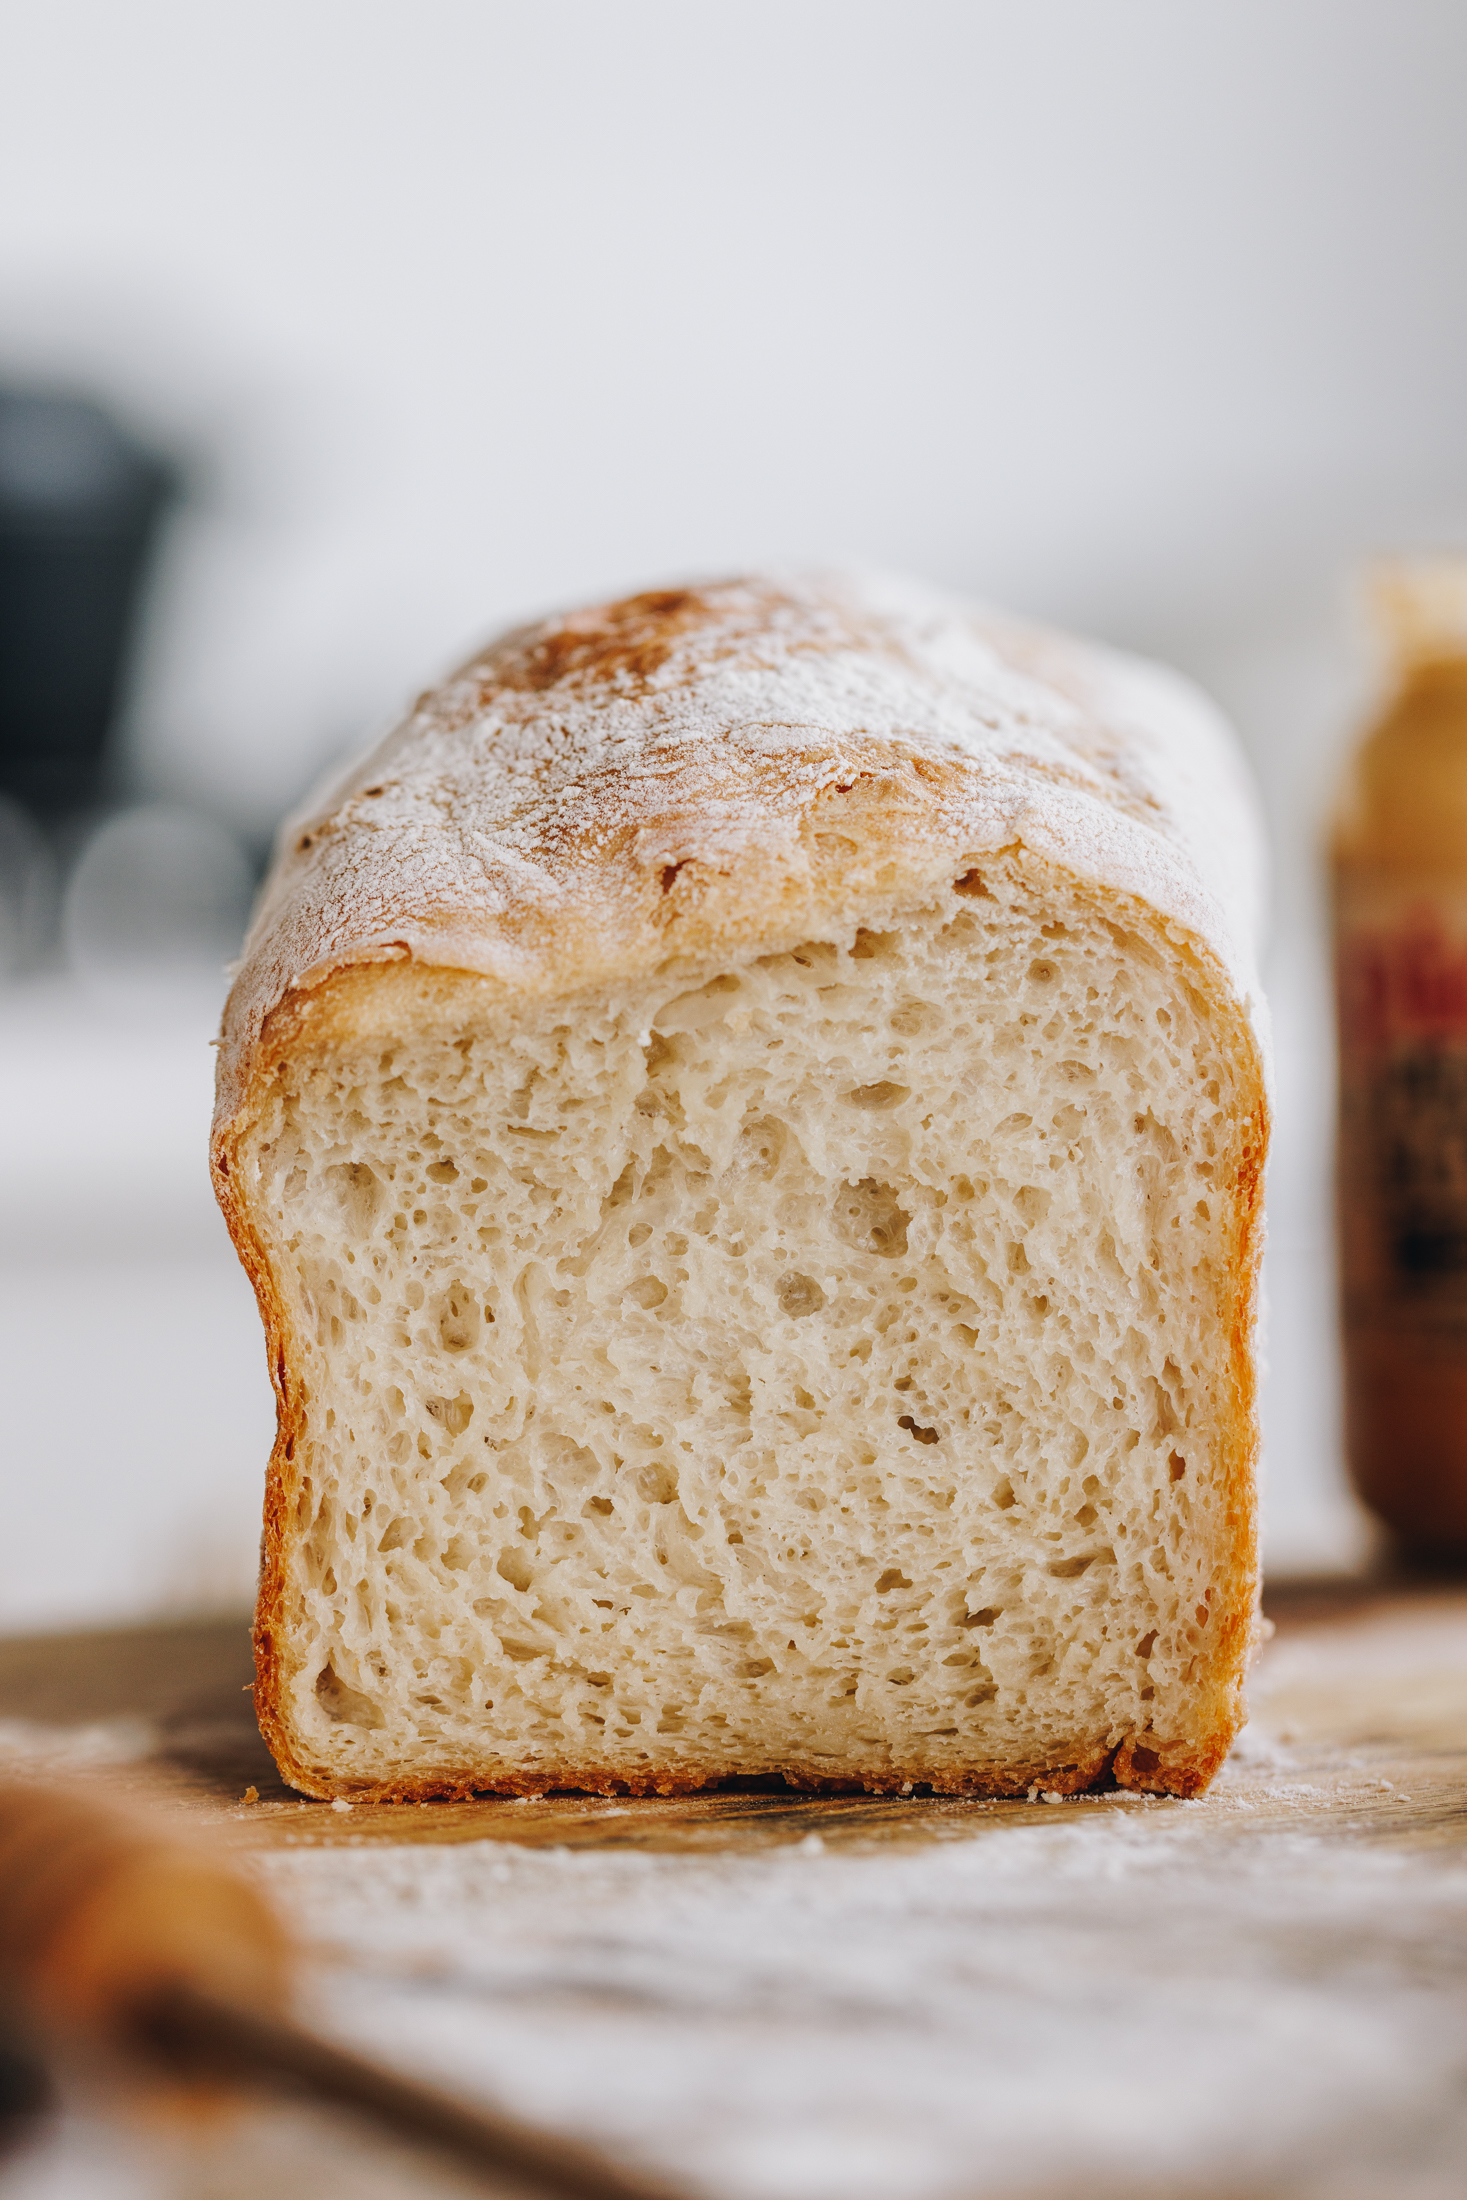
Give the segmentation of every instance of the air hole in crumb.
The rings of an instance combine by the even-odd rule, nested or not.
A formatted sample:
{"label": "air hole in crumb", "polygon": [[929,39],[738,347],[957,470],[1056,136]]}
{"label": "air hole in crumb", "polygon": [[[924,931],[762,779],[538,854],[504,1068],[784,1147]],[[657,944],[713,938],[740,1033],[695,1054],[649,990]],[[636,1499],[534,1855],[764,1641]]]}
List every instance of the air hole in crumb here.
{"label": "air hole in crumb", "polygon": [[977,869],[970,869],[960,876],[954,881],[954,891],[960,895],[971,898],[993,899],[982,873]]}
{"label": "air hole in crumb", "polygon": [[1186,1459],[1176,1451],[1172,1451],[1168,1461],[1170,1478],[1174,1483],[1184,1477],[1186,1470]]}
{"label": "air hole in crumb", "polygon": [[884,1594],[896,1588],[907,1589],[912,1586],[911,1580],[898,1568],[890,1568],[883,1572],[875,1584],[876,1594]]}
{"label": "air hole in crumb", "polygon": [[834,1217],[839,1234],[849,1243],[887,1259],[907,1251],[910,1214],[902,1208],[892,1187],[868,1176],[855,1184],[843,1184],[834,1204]]}
{"label": "air hole in crumb", "polygon": [[522,1592],[529,1588],[533,1580],[533,1567],[527,1554],[512,1547],[502,1553],[497,1563],[496,1572],[516,1589]]}
{"label": "air hole in crumb", "polygon": [[734,1157],[734,1166],[742,1171],[755,1173],[766,1181],[772,1179],[789,1144],[790,1134],[786,1126],[777,1118],[766,1116],[750,1121],[740,1133]]}
{"label": "air hole in crumb", "polygon": [[432,1419],[444,1428],[450,1437],[457,1437],[465,1431],[473,1417],[474,1403],[465,1391],[453,1399],[434,1397],[425,1401],[425,1410]]}
{"label": "air hole in crumb", "polygon": [[346,1724],[368,1729],[381,1728],[385,1723],[381,1710],[371,1698],[350,1687],[339,1678],[329,1661],[318,1674],[315,1685],[315,1693],[327,1717],[335,1723]]}
{"label": "air hole in crumb", "polygon": [[985,1607],[974,1613],[963,1617],[960,1623],[964,1628],[984,1627],[992,1625],[1000,1615],[1000,1608],[992,1607]]}
{"label": "air hole in crumb", "polygon": [[842,1096],[847,1103],[863,1110],[876,1111],[889,1109],[908,1097],[910,1087],[889,1081],[879,1082],[854,1088]]}
{"label": "air hole in crumb", "polygon": [[912,1435],[917,1442],[926,1445],[936,1444],[939,1440],[938,1429],[919,1425],[911,1415],[902,1415],[898,1421],[898,1426]]}
{"label": "air hole in crumb", "polygon": [[819,1311],[826,1305],[826,1296],[821,1286],[815,1279],[796,1272],[783,1278],[776,1294],[781,1311],[791,1319],[800,1319]]}
{"label": "air hole in crumb", "polygon": [[647,1051],[648,1074],[652,1075],[677,1058],[677,1050],[669,1045],[666,1035],[697,1031],[716,1023],[728,1013],[731,1002],[729,997],[742,991],[741,979],[725,972],[700,988],[677,996],[663,1005],[653,1018],[652,1042]]}
{"label": "air hole in crumb", "polygon": [[383,1188],[374,1171],[364,1163],[336,1164],[325,1171],[326,1180],[331,1186],[348,1236],[357,1240],[368,1236],[381,1205]]}
{"label": "air hole in crumb", "polygon": [[478,1340],[483,1318],[477,1301],[463,1281],[454,1281],[439,1302],[437,1322],[440,1341],[445,1352],[456,1354],[469,1350]]}
{"label": "air hole in crumb", "polygon": [[1137,1642],[1135,1655],[1143,1661],[1148,1661],[1152,1655],[1157,1638],[1157,1630],[1153,1629],[1149,1631]]}
{"label": "air hole in crumb", "polygon": [[880,960],[899,959],[901,950],[899,934],[892,932],[877,932],[863,928],[858,928],[850,953],[854,960]]}

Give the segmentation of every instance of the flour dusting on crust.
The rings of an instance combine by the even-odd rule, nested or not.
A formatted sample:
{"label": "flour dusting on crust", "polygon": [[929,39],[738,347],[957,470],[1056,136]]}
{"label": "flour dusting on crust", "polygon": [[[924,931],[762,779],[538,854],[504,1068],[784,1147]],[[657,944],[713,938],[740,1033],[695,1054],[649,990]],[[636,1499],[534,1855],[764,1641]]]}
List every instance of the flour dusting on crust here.
{"label": "flour dusting on crust", "polygon": [[[220,1120],[236,1107],[264,1021],[286,994],[348,963],[399,956],[483,973],[522,995],[548,995],[738,944],[778,894],[796,939],[817,899],[809,829],[824,796],[868,777],[920,797],[899,820],[903,873],[938,880],[957,856],[1019,844],[1089,880],[1148,902],[1217,958],[1258,1022],[1253,950],[1260,895],[1251,797],[1225,724],[1197,690],[1161,669],[969,607],[911,582],[809,576],[747,579],[653,592],[520,629],[498,640],[433,693],[322,801],[290,822],[226,1014],[220,1068]],[[855,892],[879,883],[867,869],[850,881]]]}

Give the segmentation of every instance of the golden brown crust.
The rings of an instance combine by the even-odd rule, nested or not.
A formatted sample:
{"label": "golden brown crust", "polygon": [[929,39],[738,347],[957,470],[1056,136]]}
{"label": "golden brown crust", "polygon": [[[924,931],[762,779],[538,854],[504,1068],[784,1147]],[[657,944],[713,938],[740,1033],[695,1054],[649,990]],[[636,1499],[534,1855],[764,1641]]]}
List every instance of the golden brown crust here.
{"label": "golden brown crust", "polygon": [[[751,1780],[778,1780],[793,1791],[818,1795],[852,1794],[907,1795],[916,1792],[988,1800],[1021,1799],[1036,1790],[1068,1796],[1110,1788],[1186,1798],[1204,1792],[1227,1755],[1237,1727],[1222,1730],[1186,1750],[1158,1751],[1147,1737],[1131,1736],[1115,1750],[1081,1747],[1063,1761],[943,1773],[926,1766],[894,1766],[839,1775],[794,1762],[713,1768],[700,1777],[682,1767],[651,1768],[640,1775],[588,1761],[567,1762],[552,1775],[486,1777],[481,1767],[447,1767],[420,1777],[379,1781],[345,1780],[335,1771],[299,1762],[278,1717],[261,1723],[283,1776],[301,1791],[324,1800],[341,1797],[360,1802],[409,1804],[429,1801],[573,1793],[640,1798],[691,1795]],[[263,1671],[274,1671],[273,1659],[261,1651],[257,1633],[257,1655]]]}
{"label": "golden brown crust", "polygon": [[448,1768],[414,1779],[345,1782],[335,1773],[278,1759],[283,1776],[306,1793],[325,1800],[343,1797],[360,1802],[409,1804],[437,1800],[469,1800],[479,1797],[538,1797],[556,1793],[665,1798],[700,1793],[751,1780],[778,1780],[793,1791],[817,1795],[855,1794],[906,1795],[918,1792],[983,1800],[1021,1799],[1035,1790],[1069,1796],[1110,1787],[1187,1796],[1203,1791],[1227,1753],[1230,1736],[1165,1761],[1133,1737],[1117,1750],[1078,1749],[1068,1761],[936,1774],[930,1766],[893,1767],[835,1775],[797,1762],[753,1763],[742,1769],[715,1768],[700,1776],[683,1767],[650,1768],[641,1775],[587,1761],[562,1764],[553,1775],[485,1777],[482,1768]]}
{"label": "golden brown crust", "polygon": [[[263,1314],[279,1424],[267,1480],[255,1641],[259,1724],[284,1776],[308,1794],[406,1801],[481,1793],[675,1793],[771,1769],[810,1792],[898,1792],[913,1781],[945,1794],[1076,1793],[1099,1782],[1185,1796],[1205,1789],[1236,1734],[1257,1603],[1255,1325],[1268,1093],[1250,958],[1250,821],[1224,734],[1181,684],[1055,638],[975,619],[931,598],[872,599],[850,584],[759,584],[663,592],[510,635],[434,696],[316,815],[290,830],[226,1012],[213,1146],[216,1193]],[[820,926],[919,899],[1003,851],[1070,880],[1112,920],[1141,924],[1183,957],[1238,1071],[1248,1117],[1231,1227],[1228,1558],[1216,1652],[1194,1734],[1182,1747],[1139,1733],[1100,1753],[1087,1744],[1067,1763],[943,1776],[896,1767],[832,1777],[798,1765],[627,1773],[587,1763],[517,1780],[454,1767],[399,1782],[354,1783],[302,1756],[283,1706],[289,1545],[297,1447],[304,1443],[303,1351],[240,1182],[237,1160],[282,1063],[369,1017],[384,964],[410,959],[439,987],[524,999],[793,943]]]}

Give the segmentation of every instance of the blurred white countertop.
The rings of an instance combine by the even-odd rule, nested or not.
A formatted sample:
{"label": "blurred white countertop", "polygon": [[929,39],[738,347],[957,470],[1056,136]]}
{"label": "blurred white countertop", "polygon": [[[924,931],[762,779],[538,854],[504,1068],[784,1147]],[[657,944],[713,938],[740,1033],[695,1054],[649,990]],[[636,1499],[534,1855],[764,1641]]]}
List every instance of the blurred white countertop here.
{"label": "blurred white countertop", "polygon": [[243,1605],[252,1593],[263,1471],[274,1413],[253,1299],[213,1201],[206,1160],[219,992],[201,988],[109,1001],[64,978],[41,978],[0,990],[0,1376],[4,1399],[2,1482],[7,1533],[0,1540],[0,1633]]}

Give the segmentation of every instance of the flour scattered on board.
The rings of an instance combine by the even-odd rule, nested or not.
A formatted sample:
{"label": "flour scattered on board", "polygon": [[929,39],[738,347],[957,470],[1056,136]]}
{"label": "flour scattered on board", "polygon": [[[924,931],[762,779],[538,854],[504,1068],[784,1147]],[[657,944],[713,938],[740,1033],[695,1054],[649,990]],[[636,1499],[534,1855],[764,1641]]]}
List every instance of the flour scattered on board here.
{"label": "flour scattered on board", "polygon": [[313,1934],[353,1953],[319,1988],[342,2036],[715,2193],[773,2200],[945,2200],[949,2194],[1048,2192],[1079,2176],[1090,2193],[1129,2192],[1144,2132],[1146,2174],[1181,2195],[1210,2162],[1237,2180],[1330,2151],[1357,2168],[1431,2103],[1467,2135],[1457,2076],[1467,2003],[1467,1873],[1395,1853],[1221,1828],[1206,1805],[1056,1812],[1053,1824],[1005,1824],[898,1853],[851,1853],[809,1836],[755,1857],[531,1850],[489,1842],[439,1849],[275,1854],[261,1864],[267,1883]]}

